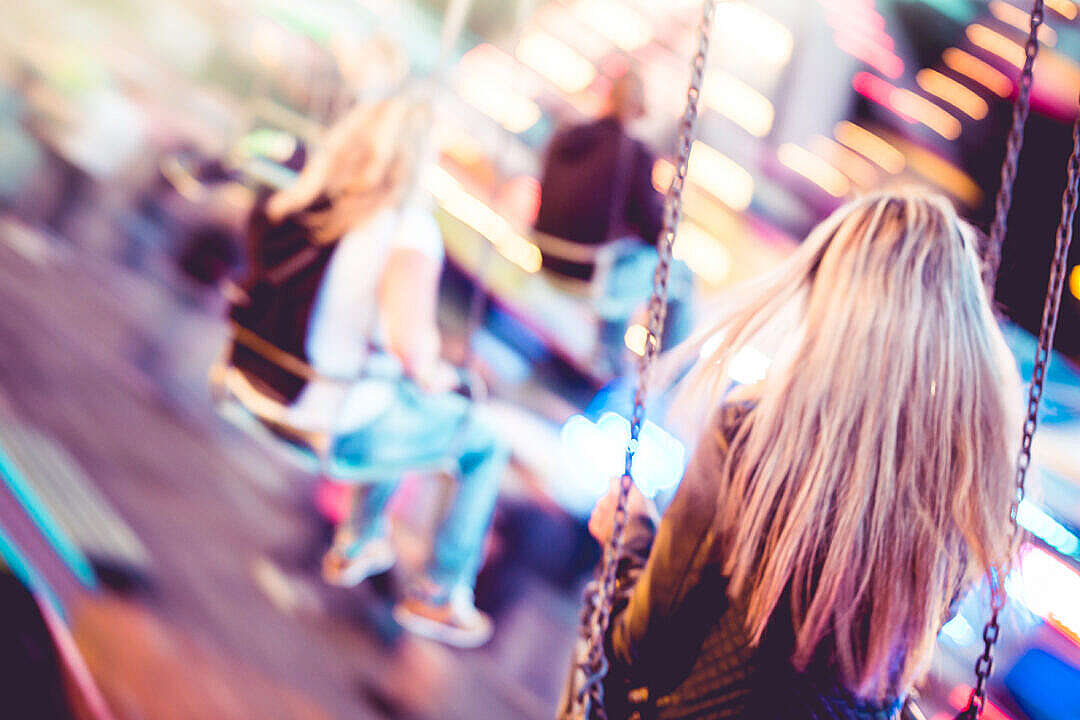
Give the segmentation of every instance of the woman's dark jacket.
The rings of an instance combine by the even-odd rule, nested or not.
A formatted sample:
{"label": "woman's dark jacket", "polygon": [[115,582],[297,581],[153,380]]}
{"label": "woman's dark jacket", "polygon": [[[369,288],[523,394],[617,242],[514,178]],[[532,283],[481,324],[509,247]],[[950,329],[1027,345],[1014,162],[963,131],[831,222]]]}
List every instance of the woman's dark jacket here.
{"label": "woman's dark jacket", "polygon": [[[715,532],[719,473],[735,432],[750,410],[749,405],[726,405],[719,411],[697,449],[672,502],[657,529],[649,519],[636,516],[629,525],[619,579],[622,600],[614,609],[607,639],[612,668],[605,693],[611,718],[721,718],[890,720],[900,715],[901,702],[871,703],[859,699],[841,687],[826,651],[822,651],[805,673],[796,671],[789,661],[795,644],[788,597],[782,598],[759,646],[752,647],[745,626],[746,604],[729,599]],[[640,702],[619,707],[628,694]]]}

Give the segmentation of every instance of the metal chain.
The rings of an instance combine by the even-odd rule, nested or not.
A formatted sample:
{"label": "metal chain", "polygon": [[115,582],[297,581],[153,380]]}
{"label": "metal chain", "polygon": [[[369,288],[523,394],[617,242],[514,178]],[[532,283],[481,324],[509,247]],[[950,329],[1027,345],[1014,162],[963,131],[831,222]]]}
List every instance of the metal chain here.
{"label": "metal chain", "polygon": [[663,227],[658,245],[659,259],[654,273],[652,294],[648,304],[648,333],[644,351],[639,364],[639,375],[630,424],[631,432],[625,458],[624,472],[620,479],[611,539],[604,556],[600,578],[586,595],[585,618],[588,627],[583,629],[588,641],[588,647],[580,664],[585,679],[577,698],[582,717],[606,720],[603,693],[603,681],[609,665],[604,653],[604,640],[608,627],[616,586],[616,573],[627,522],[627,506],[632,483],[632,465],[644,419],[650,369],[660,350],[660,341],[667,311],[668,284],[674,241],[682,214],[682,200],[696,125],[713,18],[717,0],[705,0],[698,32],[698,47],[692,61],[692,68],[686,103],[680,126],[675,173],[665,199]]}
{"label": "metal chain", "polygon": [[[1073,126],[1073,145],[1067,168],[1067,184],[1061,201],[1061,215],[1056,234],[1055,247],[1044,305],[1031,383],[1029,390],[1027,416],[1024,424],[1022,442],[1016,466],[1014,497],[1010,508],[1009,545],[1019,530],[1018,523],[1019,507],[1024,498],[1026,474],[1030,465],[1032,440],[1037,427],[1038,412],[1052,350],[1066,274],[1068,254],[1072,240],[1075,216],[1080,199],[1080,115]],[[995,568],[991,574],[991,616],[983,631],[984,650],[975,664],[976,682],[966,708],[957,716],[957,720],[979,720],[986,703],[986,686],[993,667],[993,648],[1000,633],[999,617],[1006,600],[1001,570]]]}
{"label": "metal chain", "polygon": [[1011,129],[1007,137],[1006,152],[1000,175],[1001,181],[995,200],[995,214],[986,246],[983,250],[984,261],[984,281],[992,295],[1001,257],[1001,250],[1007,228],[1007,220],[1012,200],[1012,191],[1018,168],[1018,163],[1023,143],[1025,126],[1030,110],[1030,97],[1033,80],[1033,67],[1039,48],[1038,31],[1044,20],[1044,0],[1034,0],[1030,16],[1029,34],[1025,46],[1025,61],[1020,75],[1017,96],[1013,108]]}

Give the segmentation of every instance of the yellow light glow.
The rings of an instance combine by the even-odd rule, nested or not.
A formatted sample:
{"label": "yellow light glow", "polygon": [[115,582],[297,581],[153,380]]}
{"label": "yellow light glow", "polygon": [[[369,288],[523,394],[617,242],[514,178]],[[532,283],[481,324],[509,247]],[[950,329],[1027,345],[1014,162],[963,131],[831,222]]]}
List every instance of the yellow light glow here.
{"label": "yellow light glow", "polygon": [[850,182],[846,176],[823,159],[807,150],[793,143],[785,143],[778,149],[778,159],[784,165],[817,185],[834,197],[842,197],[850,191]]}
{"label": "yellow light glow", "polygon": [[695,141],[692,146],[688,171],[689,179],[704,190],[735,210],[740,211],[749,207],[753,196],[754,184],[751,174],[737,163],[713,148],[700,141]]}
{"label": "yellow light glow", "polygon": [[520,61],[546,78],[564,92],[572,94],[579,92],[589,86],[596,77],[596,70],[589,61],[566,44],[543,32],[535,31],[523,37],[517,46],[516,55]]}
{"label": "yellow light glow", "polygon": [[892,93],[892,101],[894,108],[898,113],[914,118],[948,140],[954,140],[960,136],[962,127],[959,120],[939,106],[911,91],[906,89],[899,89]]}
{"label": "yellow light glow", "polygon": [[691,221],[685,220],[680,224],[673,248],[673,256],[686,263],[689,268],[707,283],[714,286],[721,286],[729,278],[732,262],[731,253],[719,239],[709,234],[701,226]]}
{"label": "yellow light glow", "polygon": [[480,75],[463,75],[459,81],[458,88],[461,98],[484,114],[490,117],[512,133],[521,133],[532,127],[541,117],[541,111],[538,105],[528,98]]}
{"label": "yellow light glow", "polygon": [[1071,0],[1046,0],[1045,5],[1069,20],[1074,20],[1077,16],[1077,5]]}
{"label": "yellow light glow", "polygon": [[810,147],[811,151],[827,160],[839,169],[849,178],[858,185],[862,187],[870,187],[878,181],[878,170],[860,155],[831,139],[821,135],[816,135],[811,141]]}
{"label": "yellow light glow", "polygon": [[1007,76],[983,61],[958,48],[950,48],[944,51],[942,58],[946,66],[958,73],[964,75],[987,88],[1000,97],[1007,97],[1011,94],[1013,85],[1011,80]]}
{"label": "yellow light glow", "polygon": [[[1026,11],[1000,0],[992,0],[989,5],[992,15],[999,20],[1020,30],[1026,34],[1030,33],[1030,14]],[[1057,33],[1048,25],[1044,23],[1039,27],[1038,36],[1040,42],[1051,47],[1055,46],[1057,41]]]}
{"label": "yellow light glow", "polygon": [[834,135],[839,142],[864,156],[889,173],[896,174],[902,171],[905,166],[905,159],[903,154],[892,145],[878,136],[856,124],[844,120],[834,128]]}
{"label": "yellow light glow", "polygon": [[609,40],[624,51],[631,52],[647,44],[652,39],[648,23],[642,16],[627,5],[616,0],[580,0],[573,8],[573,12],[589,27],[603,37]]}
{"label": "yellow light glow", "polygon": [[907,150],[907,158],[912,169],[927,180],[941,187],[970,207],[977,207],[982,203],[983,194],[981,189],[974,179],[951,163],[937,155],[914,145],[908,145]]}
{"label": "yellow light glow", "polygon": [[1022,46],[1001,34],[985,26],[978,24],[971,24],[966,30],[967,37],[975,45],[998,56],[1019,68],[1023,67],[1025,60],[1025,51]]}
{"label": "yellow light glow", "polygon": [[633,324],[627,328],[624,338],[624,342],[627,348],[637,355],[642,357],[645,353],[646,345],[649,333],[647,328],[639,324]]}
{"label": "yellow light glow", "polygon": [[160,163],[160,171],[182,197],[193,203],[201,203],[206,197],[206,190],[202,183],[185,168],[175,156],[169,156]]}
{"label": "yellow light glow", "polygon": [[771,365],[771,358],[753,346],[747,345],[736,352],[729,363],[728,372],[729,377],[737,383],[744,385],[752,385],[764,380]]}
{"label": "yellow light glow", "polygon": [[763,137],[768,134],[772,127],[775,113],[773,105],[767,98],[749,85],[735,77],[721,71],[715,71],[706,80],[702,94],[702,100],[708,106],[729,119],[756,137]]}
{"label": "yellow light glow", "polygon": [[1070,291],[1074,297],[1080,300],[1080,265],[1076,265],[1072,270],[1069,277],[1069,283]]}
{"label": "yellow light glow", "polygon": [[475,230],[491,242],[500,254],[531,274],[541,269],[542,258],[539,248],[515,231],[509,222],[487,205],[467,191],[461,184],[442,168],[433,166],[426,177],[426,186],[444,210]]}
{"label": "yellow light glow", "polygon": [[653,186],[659,193],[666,193],[674,177],[675,171],[674,165],[670,161],[663,159],[658,159],[654,164],[651,177]]}
{"label": "yellow light glow", "polygon": [[916,77],[917,84],[926,92],[940,98],[956,107],[972,118],[978,120],[985,118],[988,113],[989,108],[985,100],[965,86],[931,68],[926,68],[919,71]]}
{"label": "yellow light glow", "polygon": [[488,43],[483,43],[474,47],[464,54],[458,64],[459,70],[458,77],[462,77],[478,75],[497,83],[501,86],[511,88],[516,92],[531,99],[539,95],[543,88],[543,83],[540,77],[523,67],[519,61],[506,52]]}
{"label": "yellow light glow", "polygon": [[718,47],[722,47],[737,56],[752,55],[764,64],[774,69],[782,67],[787,64],[791,57],[794,40],[792,32],[784,25],[760,9],[746,2],[741,0],[720,3],[715,12],[714,25],[722,36],[717,42]]}

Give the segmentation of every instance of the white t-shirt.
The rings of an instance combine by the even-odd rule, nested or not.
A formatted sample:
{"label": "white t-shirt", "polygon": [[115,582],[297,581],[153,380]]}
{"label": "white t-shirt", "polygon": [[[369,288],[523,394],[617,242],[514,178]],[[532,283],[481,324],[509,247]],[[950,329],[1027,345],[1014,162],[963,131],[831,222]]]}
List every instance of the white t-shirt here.
{"label": "white t-shirt", "polygon": [[440,231],[430,212],[420,208],[410,207],[400,215],[391,210],[384,210],[363,227],[348,233],[339,241],[316,297],[306,341],[306,351],[312,366],[320,373],[334,378],[351,378],[359,375],[365,362],[368,342],[378,335],[377,287],[391,250],[408,249],[420,251],[441,266],[443,258],[443,249]]}
{"label": "white t-shirt", "polygon": [[[306,339],[306,349],[311,365],[322,375],[349,381],[360,376],[367,362],[368,343],[378,336],[377,292],[379,281],[391,252],[397,249],[418,250],[440,265],[444,259],[441,233],[431,213],[422,207],[410,207],[400,214],[388,208],[362,227],[348,233],[338,243],[316,297]],[[249,409],[262,417],[300,429],[314,432],[341,431],[360,427],[376,417],[394,400],[395,383],[368,377],[352,384],[316,380],[308,383],[292,405],[284,406],[261,395],[240,372],[230,372],[227,381],[231,390]],[[378,355],[370,360],[393,364],[393,360]]]}

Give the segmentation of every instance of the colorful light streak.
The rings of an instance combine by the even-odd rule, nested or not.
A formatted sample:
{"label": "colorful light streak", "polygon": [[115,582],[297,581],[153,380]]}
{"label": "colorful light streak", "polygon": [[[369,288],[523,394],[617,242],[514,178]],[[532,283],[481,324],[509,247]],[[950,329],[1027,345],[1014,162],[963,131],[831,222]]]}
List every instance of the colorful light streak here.
{"label": "colorful light streak", "polygon": [[831,139],[820,134],[811,139],[810,150],[833,164],[855,183],[862,187],[870,187],[877,182],[879,175],[878,170],[872,164],[857,153]]}
{"label": "colorful light streak", "polygon": [[990,108],[985,100],[965,86],[935,70],[928,68],[924,68],[916,76],[916,83],[926,92],[935,96],[956,107],[973,119],[980,120],[986,117]]}
{"label": "colorful light streak", "polygon": [[1080,558],[1080,539],[1071,531],[1029,500],[1025,499],[1020,504],[1017,520],[1020,525],[1048,545],[1065,555]]}
{"label": "colorful light streak", "polygon": [[749,85],[730,74],[718,70],[706,79],[702,94],[703,102],[710,108],[731,120],[755,137],[765,137],[772,128],[775,112],[773,105],[767,98]]}
{"label": "colorful light streak", "polygon": [[894,79],[898,78],[904,73],[904,62],[895,52],[895,42],[885,29],[886,24],[883,16],[874,9],[872,0],[817,0],[825,8],[826,22],[835,30],[834,41],[839,49],[865,63],[887,77]]}
{"label": "colorful light streak", "polygon": [[647,20],[624,3],[613,0],[581,0],[573,6],[573,11],[584,23],[601,36],[609,40],[625,52],[631,52],[647,44],[652,36]]}
{"label": "colorful light streak", "polygon": [[973,24],[966,29],[965,34],[973,44],[1003,59],[1018,68],[1022,68],[1025,62],[1025,50],[1021,45],[1001,34],[983,25]]}
{"label": "colorful light streak", "polygon": [[993,67],[976,57],[958,48],[950,48],[944,51],[942,58],[946,66],[954,71],[967,77],[992,91],[1000,97],[1005,98],[1011,95],[1013,88],[1013,83],[1010,78]]}
{"label": "colorful light streak", "polygon": [[845,175],[819,156],[793,143],[784,143],[778,150],[778,160],[784,165],[821,188],[834,197],[841,198],[849,192],[851,188],[850,182]]}
{"label": "colorful light streak", "polygon": [[[989,5],[990,12],[996,19],[1021,31],[1026,34],[1030,34],[1030,15],[1027,11],[1000,0],[992,0]],[[1038,34],[1039,41],[1045,45],[1051,47],[1055,46],[1057,42],[1057,33],[1048,25],[1044,23],[1039,27]]]}
{"label": "colorful light streak", "polygon": [[941,187],[970,207],[975,208],[981,204],[983,196],[982,190],[972,177],[948,161],[933,153],[910,143],[906,149],[907,161],[913,170],[927,180]]}
{"label": "colorful light streak", "polygon": [[460,97],[481,112],[494,120],[511,133],[521,133],[534,126],[542,116],[539,106],[527,97],[514,92],[508,88],[480,75],[463,75],[458,82],[458,90]]}
{"label": "colorful light streak", "polygon": [[1045,6],[1048,7],[1069,20],[1074,20],[1077,16],[1078,11],[1075,3],[1071,0],[1046,0]]}
{"label": "colorful light streak", "polygon": [[[949,702],[956,710],[960,710],[966,707],[972,692],[972,688],[965,685],[957,685],[949,692]],[[1007,714],[999,707],[992,702],[987,700],[984,706],[982,717],[985,720],[1012,720],[1011,716]]]}
{"label": "colorful light streak", "polygon": [[731,270],[732,260],[730,252],[720,240],[692,221],[685,220],[680,224],[673,248],[673,256],[687,264],[690,269],[707,283],[714,286],[720,286],[728,279]]}
{"label": "colorful light streak", "polygon": [[794,45],[794,36],[786,26],[760,9],[742,0],[730,0],[717,5],[713,23],[723,37],[717,40],[717,45],[735,54],[755,57],[763,64],[773,68],[783,67],[790,60]]}
{"label": "colorful light streak", "polygon": [[1080,595],[1080,573],[1050,553],[1038,547],[1027,545],[1021,551],[1020,566],[1005,579],[1005,588],[1009,597],[1043,619],[1075,642],[1080,643],[1080,603],[1076,602]]}
{"label": "colorful light streak", "polygon": [[588,60],[564,43],[548,34],[540,31],[533,31],[522,38],[517,46],[516,55],[520,61],[550,81],[565,93],[572,94],[582,91],[592,83],[596,76],[596,70]]}
{"label": "colorful light streak", "polygon": [[442,168],[433,165],[426,178],[426,186],[444,210],[475,230],[491,242],[500,254],[526,271],[532,273],[538,272],[541,267],[542,258],[539,248],[514,230],[510,223],[481,200],[472,195],[454,178]]}
{"label": "colorful light streak", "polygon": [[856,74],[852,81],[853,87],[858,93],[892,111],[907,122],[912,124],[921,123],[946,139],[953,140],[959,137],[961,130],[960,122],[953,116],[938,106],[913,92],[904,88],[897,88],[887,81],[869,73],[861,72]]}
{"label": "colorful light streak", "polygon": [[834,128],[834,136],[839,142],[866,157],[887,172],[894,174],[898,174],[905,168],[906,162],[904,155],[898,149],[882,138],[860,126],[844,120]]}
{"label": "colorful light streak", "polygon": [[936,104],[905,88],[901,88],[893,93],[892,100],[896,112],[902,116],[911,117],[948,140],[955,140],[960,136],[962,128],[961,124],[957,118]]}
{"label": "colorful light streak", "polygon": [[745,210],[751,204],[754,188],[753,178],[750,173],[734,161],[701,141],[695,141],[692,145],[688,174],[690,180],[725,204],[737,211]]}

